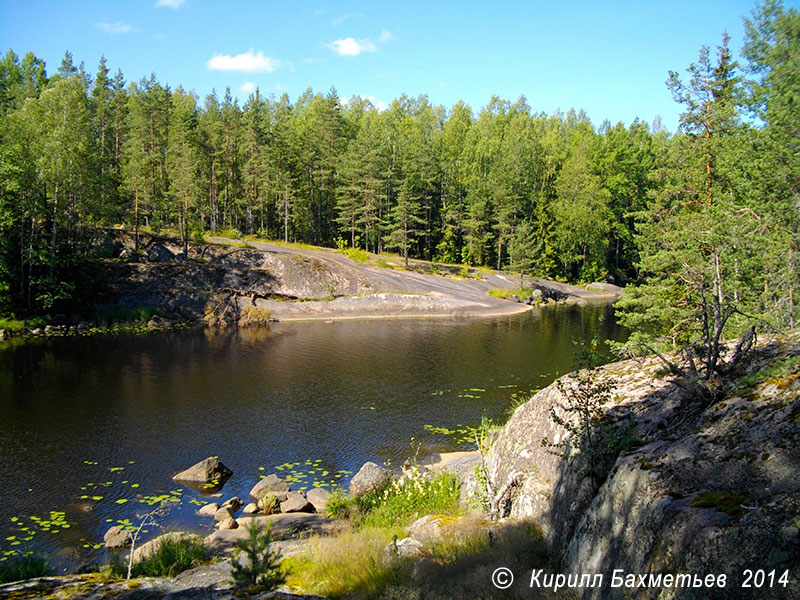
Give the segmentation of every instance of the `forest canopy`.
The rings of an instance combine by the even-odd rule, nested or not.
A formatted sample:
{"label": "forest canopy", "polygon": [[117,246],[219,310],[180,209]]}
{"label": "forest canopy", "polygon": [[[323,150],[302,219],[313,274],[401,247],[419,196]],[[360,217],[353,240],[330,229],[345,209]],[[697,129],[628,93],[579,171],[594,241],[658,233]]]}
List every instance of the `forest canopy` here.
{"label": "forest canopy", "polygon": [[685,74],[669,72],[667,86],[684,110],[677,133],[641,122],[593,125],[582,111],[538,113],[524,96],[514,101],[493,97],[477,111],[462,102],[449,107],[432,105],[426,96],[398,98],[381,112],[367,100],[308,90],[295,100],[253,92],[242,106],[229,90],[200,99],[195,92],[163,84],[154,74],[129,83],[119,70],[113,75],[103,56],[93,76],[68,53],[52,76],[41,59],[8,51],[0,62],[0,314],[20,316],[68,311],[91,282],[91,262],[101,258],[105,228],[121,224],[132,232],[169,230],[178,234],[185,245],[203,232],[233,233],[329,246],[343,245],[439,261],[513,270],[573,282],[607,279],[634,285],[623,302],[624,322],[635,330],[679,342],[699,302],[734,302],[736,314],[755,315],[777,325],[793,326],[797,321],[798,251],[800,247],[800,18],[797,11],[767,0],[746,21],[746,41],[738,63],[724,34],[716,48],[703,47]]}

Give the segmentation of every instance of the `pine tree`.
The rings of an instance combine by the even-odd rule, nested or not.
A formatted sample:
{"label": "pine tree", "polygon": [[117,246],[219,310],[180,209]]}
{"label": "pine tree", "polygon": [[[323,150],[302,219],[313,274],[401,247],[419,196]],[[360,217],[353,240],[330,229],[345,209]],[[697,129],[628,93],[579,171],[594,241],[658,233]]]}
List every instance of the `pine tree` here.
{"label": "pine tree", "polygon": [[[728,38],[725,34],[714,64],[707,46],[701,49],[698,62],[689,66],[690,80],[686,84],[672,71],[668,83],[674,97],[687,108],[681,117],[682,135],[673,142],[665,167],[665,182],[640,230],[641,270],[648,280],[620,301],[621,322],[635,331],[630,341],[656,351],[665,338],[681,350],[682,364],[664,359],[673,371],[682,375],[687,385],[700,396],[712,400],[725,391],[725,385],[753,343],[752,328],[745,327],[745,319],[739,320],[749,287],[741,280],[745,274],[736,266],[745,263],[747,246],[743,243],[745,223],[736,205],[733,176],[735,157],[732,150],[738,126],[735,98],[738,81],[735,71],[736,66],[727,47]],[[724,338],[735,332],[744,333],[735,351],[727,353]]]}

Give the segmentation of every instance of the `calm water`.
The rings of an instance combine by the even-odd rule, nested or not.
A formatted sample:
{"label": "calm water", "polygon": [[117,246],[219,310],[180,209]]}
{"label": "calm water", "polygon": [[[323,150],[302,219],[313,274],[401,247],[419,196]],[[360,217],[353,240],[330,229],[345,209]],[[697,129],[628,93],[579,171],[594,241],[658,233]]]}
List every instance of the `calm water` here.
{"label": "calm water", "polygon": [[111,524],[150,510],[142,501],[166,493],[180,499],[162,520],[164,526],[210,531],[210,522],[193,515],[204,494],[171,481],[171,475],[210,455],[217,455],[234,473],[221,493],[245,497],[260,475],[276,471],[297,479],[296,487],[342,482],[366,460],[398,464],[411,454],[412,443],[421,445],[422,454],[464,448],[451,436],[429,432],[424,426],[477,425],[483,415],[503,420],[513,392],[542,387],[570,368],[574,339],[588,339],[598,330],[604,338],[619,339],[623,334],[614,323],[610,307],[557,307],[494,320],[403,320],[276,324],[260,330],[220,333],[199,330],[135,336],[51,339],[24,343],[0,343],[0,556],[13,550],[42,549],[55,553],[61,567],[73,568],[89,560],[102,560],[102,553],[92,548]]}

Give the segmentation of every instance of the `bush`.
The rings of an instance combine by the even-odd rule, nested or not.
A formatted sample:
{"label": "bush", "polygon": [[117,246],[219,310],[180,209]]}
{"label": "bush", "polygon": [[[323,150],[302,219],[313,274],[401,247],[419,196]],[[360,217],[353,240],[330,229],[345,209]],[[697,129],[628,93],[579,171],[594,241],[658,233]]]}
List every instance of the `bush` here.
{"label": "bush", "polygon": [[[272,541],[269,524],[264,528],[256,522],[251,522],[246,528],[248,538],[237,541],[232,560],[232,574],[235,584],[242,586],[262,586],[268,590],[273,589],[283,582],[284,578],[278,567],[279,555],[269,548]],[[248,560],[243,564],[239,562],[239,554],[243,552]]]}
{"label": "bush", "polygon": [[344,254],[356,263],[363,263],[369,260],[370,257],[368,252],[358,248],[350,248],[342,250],[343,254]]}
{"label": "bush", "polygon": [[35,552],[27,552],[8,561],[0,563],[0,584],[51,575],[55,572],[46,554]]}
{"label": "bush", "polygon": [[202,564],[208,560],[208,551],[200,540],[193,538],[182,538],[162,540],[155,552],[149,557],[133,565],[132,573],[134,577],[145,576],[156,577],[160,576],[173,577],[184,571]]}

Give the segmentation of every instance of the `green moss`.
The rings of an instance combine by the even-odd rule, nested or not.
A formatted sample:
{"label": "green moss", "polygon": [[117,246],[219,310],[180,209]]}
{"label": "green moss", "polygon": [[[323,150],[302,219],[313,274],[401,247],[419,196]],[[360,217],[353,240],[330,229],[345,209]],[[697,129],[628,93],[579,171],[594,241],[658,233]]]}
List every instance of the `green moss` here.
{"label": "green moss", "polygon": [[741,505],[746,500],[746,496],[740,494],[724,492],[709,492],[698,495],[691,503],[691,507],[698,508],[711,508],[734,517],[742,516],[745,512]]}
{"label": "green moss", "polygon": [[756,373],[739,379],[736,383],[739,388],[746,392],[751,390],[757,385],[763,382],[774,384],[780,389],[784,389],[794,381],[800,378],[800,355],[795,355],[773,361],[763,367]]}

